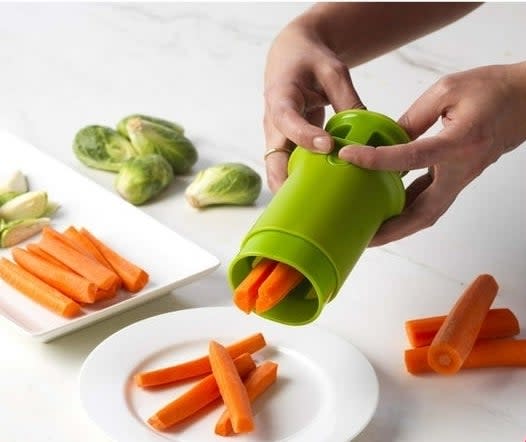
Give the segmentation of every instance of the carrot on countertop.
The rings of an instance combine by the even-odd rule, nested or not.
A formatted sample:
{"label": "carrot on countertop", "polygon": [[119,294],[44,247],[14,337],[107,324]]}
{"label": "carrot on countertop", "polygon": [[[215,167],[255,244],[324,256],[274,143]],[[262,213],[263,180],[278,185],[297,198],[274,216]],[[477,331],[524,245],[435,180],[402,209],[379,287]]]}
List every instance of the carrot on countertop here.
{"label": "carrot on countertop", "polygon": [[226,407],[230,413],[233,431],[237,433],[251,432],[254,428],[254,420],[251,405],[247,391],[238,373],[231,357],[226,348],[217,342],[212,340],[209,344],[209,356],[212,372]]}
{"label": "carrot on countertop", "polygon": [[303,280],[304,276],[294,268],[280,261],[274,268],[270,274],[260,286],[258,290],[258,295],[256,300],[255,309],[256,313],[262,313],[267,311],[279,303],[282,299],[288,295],[290,291],[294,288]]}
{"label": "carrot on countertop", "polygon": [[[208,354],[201,357],[171,366],[149,371],[141,372],[134,376],[135,383],[141,387],[149,387],[158,386],[210,373],[211,367]],[[232,358],[236,358],[244,353],[254,353],[266,346],[266,341],[261,333],[257,333],[248,336],[229,345],[226,348]]]}
{"label": "carrot on countertop", "polygon": [[[518,334],[520,330],[519,322],[513,312],[507,308],[497,308],[489,310],[483,322],[477,338],[500,338],[509,337]],[[430,345],[434,337],[446,318],[445,314],[444,316],[427,317],[405,321],[405,328],[408,339],[410,343],[413,347],[420,347]]]}
{"label": "carrot on countertop", "polygon": [[465,290],[455,304],[431,342],[428,353],[428,362],[434,371],[443,374],[453,374],[459,370],[468,356],[478,336],[483,322],[498,291],[498,284],[491,275],[485,274],[478,276]]}
{"label": "carrot on countertop", "polygon": [[[252,402],[269,388],[277,379],[277,371],[278,365],[271,361],[264,361],[263,363],[250,372],[244,382],[245,386],[250,402]],[[215,433],[222,436],[228,436],[233,433],[232,423],[228,409],[226,409],[222,414],[218,420],[215,427]]]}
{"label": "carrot on countertop", "polygon": [[273,270],[277,264],[277,262],[269,259],[264,258],[255,266],[252,269],[239,285],[235,288],[233,299],[235,305],[247,314],[251,313],[254,309],[256,304],[256,300],[258,296],[258,290],[260,286]]}
{"label": "carrot on countertop", "polygon": [[5,258],[0,258],[0,277],[8,284],[14,288],[45,307],[66,317],[73,317],[80,313],[80,305],[44,282],[18,265]]}
{"label": "carrot on countertop", "polygon": [[95,246],[87,237],[83,235],[73,226],[70,226],[62,233],[67,237],[75,244],[79,251],[83,251],[89,254],[99,261],[99,262],[113,271],[111,265]]}
{"label": "carrot on countertop", "polygon": [[70,298],[78,302],[87,303],[92,303],[95,301],[97,286],[86,279],[70,270],[66,270],[51,263],[20,248],[15,247],[11,250],[13,258],[17,264],[44,282],[58,290]]}
{"label": "carrot on countertop", "polygon": [[94,283],[99,287],[105,290],[111,289],[119,279],[115,273],[104,266],[97,261],[81,253],[59,240],[48,235],[42,237],[39,245],[43,250],[57,259],[67,266],[72,270]]}
{"label": "carrot on countertop", "polygon": [[26,249],[32,254],[36,256],[38,256],[55,265],[65,270],[72,271],[69,267],[65,265],[61,262],[43,250],[37,245],[33,243],[29,243],[31,244],[27,244]]}
{"label": "carrot on countertop", "polygon": [[134,293],[139,291],[149,282],[149,276],[147,272],[124,258],[84,228],[80,228],[80,233],[90,240],[109,263],[113,269],[121,279],[125,288],[129,291]]}
{"label": "carrot on countertop", "polygon": [[[511,338],[504,338],[500,339],[482,339],[477,341],[460,369],[509,366],[514,367],[526,367],[526,339],[518,340]],[[428,362],[428,354],[429,346],[410,349],[405,350],[405,363],[407,371],[412,374],[419,374],[433,372]]]}
{"label": "carrot on countertop", "polygon": [[[188,390],[165,406],[148,419],[148,423],[153,427],[159,430],[164,430],[176,424],[186,418],[192,415],[207,405],[220,397],[220,392],[214,375],[210,374],[198,382]],[[249,353],[245,353],[234,359],[234,367],[242,378],[257,367]]]}

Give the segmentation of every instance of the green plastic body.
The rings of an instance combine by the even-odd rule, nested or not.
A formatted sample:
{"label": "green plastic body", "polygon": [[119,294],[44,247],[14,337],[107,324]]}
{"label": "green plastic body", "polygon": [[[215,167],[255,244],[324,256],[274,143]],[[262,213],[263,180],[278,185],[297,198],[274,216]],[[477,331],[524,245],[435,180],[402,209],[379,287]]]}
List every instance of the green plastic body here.
{"label": "green plastic body", "polygon": [[348,110],[334,115],[327,123],[325,128],[334,138],[336,148],[329,154],[314,153],[301,147],[295,149],[289,160],[289,176],[267,207],[243,239],[238,255],[231,261],[228,272],[230,286],[235,289],[251,270],[255,259],[265,257],[291,265],[305,275],[305,280],[278,304],[260,316],[289,325],[301,325],[311,322],[318,317],[326,304],[334,298],[361,255],[380,226],[385,220],[400,213],[405,204],[405,191],[399,172],[391,172],[367,170],[338,159],[338,150],[345,145],[360,144],[376,146],[406,143],[410,140],[403,129],[388,117],[374,112],[362,110]]}

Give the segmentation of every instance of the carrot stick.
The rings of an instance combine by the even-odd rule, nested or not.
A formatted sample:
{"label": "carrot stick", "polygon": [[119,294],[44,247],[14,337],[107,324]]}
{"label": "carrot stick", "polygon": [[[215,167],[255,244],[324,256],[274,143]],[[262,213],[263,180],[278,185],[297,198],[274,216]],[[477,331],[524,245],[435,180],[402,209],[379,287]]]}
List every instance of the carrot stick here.
{"label": "carrot stick", "polygon": [[47,253],[43,250],[37,245],[32,243],[31,243],[26,246],[26,249],[32,254],[38,256],[55,265],[65,270],[71,271],[71,269],[55,258]]}
{"label": "carrot stick", "polygon": [[[489,310],[483,322],[477,338],[501,338],[513,336],[520,332],[520,327],[517,318],[509,308],[497,308]],[[420,347],[430,345],[434,337],[447,316],[436,316],[409,320],[405,322],[405,328],[408,339],[410,343],[413,347]]]}
{"label": "carrot stick", "polygon": [[[250,372],[244,382],[250,402],[252,402],[263,393],[276,381],[278,365],[271,361],[266,361]],[[232,423],[228,409],[225,409],[216,424],[215,429],[215,433],[222,436],[228,436],[233,433]]]}
{"label": "carrot stick", "polygon": [[[136,374],[134,378],[137,385],[141,387],[150,387],[162,385],[210,373],[211,369],[208,354],[199,358],[191,360],[175,365]],[[225,347],[233,359],[244,353],[254,353],[266,346],[266,342],[261,332],[248,336]]]}
{"label": "carrot stick", "polygon": [[70,247],[83,254],[93,259],[96,259],[94,255],[89,252],[87,252],[82,248],[68,236],[56,230],[49,226],[45,226],[42,231],[42,237],[50,237],[63,242]]}
{"label": "carrot stick", "polygon": [[234,291],[234,295],[233,300],[236,306],[249,315],[254,309],[256,304],[256,299],[258,295],[258,290],[260,286],[273,270],[278,262],[267,259],[262,259],[249,273],[241,283],[237,287]]}
{"label": "carrot stick", "polygon": [[90,240],[83,235],[73,226],[69,226],[64,232],[63,235],[71,240],[72,243],[76,245],[76,247],[79,251],[83,252],[92,256],[98,261],[109,269],[113,270],[110,264],[93,244]]}
{"label": "carrot stick", "polygon": [[[214,375],[210,374],[204,378],[180,396],[166,405],[152,416],[148,419],[148,423],[153,427],[159,430],[164,430],[174,425],[195,413],[216,399],[220,397],[220,392]],[[245,353],[234,359],[234,365],[239,376],[243,377],[256,368],[255,364],[250,354]]]}
{"label": "carrot stick", "polygon": [[224,402],[231,416],[232,427],[235,433],[243,433],[252,431],[254,427],[253,415],[250,402],[247,391],[236,369],[232,359],[226,348],[217,342],[212,340],[209,344],[209,356],[212,372]]}
{"label": "carrot stick", "polygon": [[43,306],[65,317],[72,317],[77,315],[80,311],[80,305],[44,282],[21,267],[5,258],[0,258],[0,277],[9,285],[27,296]]}
{"label": "carrot stick", "polygon": [[125,288],[129,291],[134,293],[139,291],[148,283],[149,275],[142,269],[127,260],[90,233],[87,229],[81,228],[80,233],[89,239],[109,263],[115,272],[118,274],[122,281]]}
{"label": "carrot stick", "polygon": [[[517,367],[526,367],[526,339],[517,340],[511,339],[483,339],[476,341],[470,353],[460,369],[510,366]],[[433,372],[433,370],[428,363],[428,356],[429,346],[415,348],[405,350],[405,363],[407,371],[412,374],[419,374]]]}
{"label": "carrot stick", "polygon": [[299,284],[304,278],[302,274],[292,267],[280,262],[276,266],[259,288],[255,306],[256,313],[262,313],[267,311],[273,307],[289,294],[289,292]]}
{"label": "carrot stick", "polygon": [[76,301],[86,303],[94,303],[97,286],[81,276],[69,270],[65,270],[48,262],[47,261],[20,248],[12,248],[12,256],[17,264],[43,281]]}
{"label": "carrot stick", "polygon": [[428,364],[437,372],[443,374],[452,374],[458,371],[469,354],[480,331],[483,322],[498,291],[498,284],[491,275],[485,274],[477,277],[465,290],[455,304],[442,325],[433,339],[428,352]]}
{"label": "carrot stick", "polygon": [[90,281],[94,283],[99,287],[106,290],[112,288],[118,279],[115,273],[105,267],[95,260],[90,258],[67,245],[63,242],[50,236],[43,236],[39,244],[42,249],[67,266],[75,272],[83,276]]}

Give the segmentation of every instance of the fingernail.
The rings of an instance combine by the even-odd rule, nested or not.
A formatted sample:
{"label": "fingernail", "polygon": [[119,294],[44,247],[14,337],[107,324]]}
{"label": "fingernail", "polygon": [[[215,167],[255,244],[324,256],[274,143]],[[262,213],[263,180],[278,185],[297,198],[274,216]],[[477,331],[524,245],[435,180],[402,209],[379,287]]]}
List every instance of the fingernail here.
{"label": "fingernail", "polygon": [[322,152],[327,153],[331,151],[332,147],[332,143],[330,138],[325,136],[318,136],[313,138],[313,146],[318,150]]}

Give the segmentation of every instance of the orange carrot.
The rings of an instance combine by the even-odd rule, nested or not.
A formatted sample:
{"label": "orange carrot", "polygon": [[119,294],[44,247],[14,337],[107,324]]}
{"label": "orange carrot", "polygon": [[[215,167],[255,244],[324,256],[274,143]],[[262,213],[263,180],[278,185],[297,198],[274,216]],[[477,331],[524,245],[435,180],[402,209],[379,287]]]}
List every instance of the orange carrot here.
{"label": "orange carrot", "polygon": [[[148,419],[148,423],[153,427],[159,430],[164,430],[174,425],[195,413],[207,405],[220,397],[220,392],[214,375],[210,374],[197,383],[179,397],[169,403]],[[255,364],[250,354],[245,353],[234,359],[234,364],[239,376],[243,377],[256,368]]]}
{"label": "orange carrot", "polygon": [[112,270],[113,270],[110,264],[93,244],[92,242],[83,235],[73,226],[69,226],[64,232],[63,235],[71,240],[72,243],[75,244],[77,249],[85,254],[89,254],[102,264]]}
{"label": "orange carrot", "polygon": [[81,228],[80,233],[90,240],[93,244],[110,264],[114,271],[118,274],[122,281],[125,288],[129,291],[134,293],[139,291],[148,283],[149,275],[142,269],[127,260],[90,233],[87,229]]}
{"label": "orange carrot", "polygon": [[289,292],[299,284],[304,278],[302,274],[292,267],[280,262],[276,266],[259,288],[258,292],[258,296],[256,300],[255,309],[257,313],[262,313],[267,311],[273,307],[289,294]]}
{"label": "orange carrot", "polygon": [[93,259],[95,259],[94,255],[86,251],[82,248],[74,241],[71,238],[49,226],[45,226],[42,231],[42,237],[50,237],[63,242],[70,247],[83,254]]}
{"label": "orange carrot", "polygon": [[0,277],[8,284],[14,288],[45,307],[66,317],[72,317],[77,315],[80,311],[80,307],[77,303],[16,264],[5,258],[0,258]]}
{"label": "orange carrot", "polygon": [[224,402],[231,416],[232,427],[235,433],[243,433],[252,431],[254,427],[253,415],[250,402],[247,391],[236,369],[232,359],[226,348],[217,342],[212,340],[209,344],[209,356],[212,372]]}
{"label": "orange carrot", "polygon": [[[509,308],[497,308],[489,310],[483,322],[477,338],[501,338],[513,336],[520,332],[520,327],[517,318]],[[420,347],[429,345],[447,316],[436,316],[409,320],[405,322],[405,328],[408,339],[410,343],[413,347]]]}
{"label": "orange carrot", "polygon": [[[271,361],[266,361],[250,372],[244,382],[245,386],[250,402],[252,402],[263,393],[276,381],[278,365]],[[228,436],[233,433],[232,423],[228,409],[226,409],[222,414],[216,424],[215,429],[215,433],[222,436]]]}
{"label": "orange carrot", "polygon": [[477,277],[465,290],[455,304],[442,325],[433,339],[428,352],[428,364],[437,372],[443,374],[452,374],[458,371],[469,354],[480,331],[483,322],[498,291],[498,284],[491,275],[485,274]]}
{"label": "orange carrot", "polygon": [[[150,371],[143,372],[136,374],[134,378],[137,385],[141,387],[150,387],[162,385],[210,373],[211,369],[208,354],[199,358],[191,360],[175,365]],[[266,343],[262,333],[256,333],[233,343],[226,347],[232,358],[236,358],[243,353],[253,353],[265,347]]]}
{"label": "orange carrot", "polygon": [[47,253],[43,250],[37,245],[32,243],[31,243],[26,246],[26,249],[32,254],[38,256],[55,265],[65,270],[71,271],[71,269],[55,258]]}
{"label": "orange carrot", "polygon": [[[468,356],[460,369],[491,367],[500,367],[505,366],[522,367],[526,367],[526,339],[521,340],[509,339],[481,339],[476,342]],[[415,348],[405,350],[405,364],[408,372],[414,374],[419,374],[433,372],[433,370],[428,363],[428,356],[429,346]]]}
{"label": "orange carrot", "polygon": [[77,302],[92,303],[95,301],[97,286],[79,275],[69,270],[65,270],[50,263],[45,260],[26,251],[20,248],[12,248],[12,256],[17,264],[35,276]]}
{"label": "orange carrot", "polygon": [[256,299],[258,295],[258,289],[263,282],[269,275],[277,264],[278,262],[267,259],[262,259],[248,274],[244,279],[237,287],[234,291],[234,295],[233,299],[236,306],[246,313],[248,314],[252,312],[256,304]]}
{"label": "orange carrot", "polygon": [[107,290],[113,287],[118,280],[118,278],[115,273],[105,267],[95,260],[90,258],[67,245],[63,242],[50,236],[43,236],[39,244],[42,249],[66,265],[75,272],[81,275],[101,288]]}

